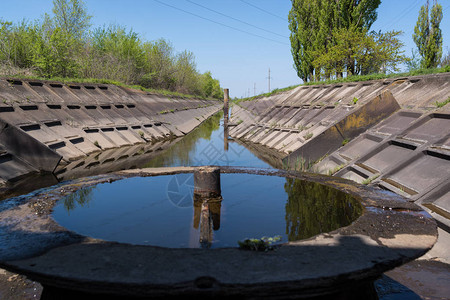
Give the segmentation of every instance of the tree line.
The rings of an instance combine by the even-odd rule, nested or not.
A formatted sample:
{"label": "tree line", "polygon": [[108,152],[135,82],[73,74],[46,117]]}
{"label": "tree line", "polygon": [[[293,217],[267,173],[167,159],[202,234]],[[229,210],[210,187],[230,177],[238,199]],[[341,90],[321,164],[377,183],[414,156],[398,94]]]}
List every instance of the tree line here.
{"label": "tree line", "polygon": [[223,93],[218,80],[213,78],[209,71],[202,74],[197,71],[194,54],[189,51],[176,52],[170,42],[164,39],[153,41],[146,41],[141,39],[138,33],[116,24],[91,29],[91,22],[92,16],[88,14],[85,4],[82,0],[54,0],[52,14],[45,14],[41,19],[33,21],[23,21],[16,23],[0,20],[0,73],[4,75],[16,75],[37,76],[47,78],[63,77],[68,78],[91,78],[112,80],[131,85],[139,85],[146,88],[164,90],[210,98],[223,99]]}
{"label": "tree line", "polygon": [[377,20],[377,9],[382,0],[291,0],[292,6],[288,16],[289,20],[291,50],[295,68],[299,77],[305,82],[310,81],[317,81],[355,75],[366,75],[376,73],[399,72],[399,64],[406,63],[410,69],[415,67],[430,68],[436,67],[440,63],[442,54],[442,36],[439,26],[442,16],[442,6],[435,0],[430,17],[428,0],[426,5],[421,9],[413,38],[418,47],[421,59],[414,65],[410,58],[405,55],[402,49],[404,45],[398,38],[403,32],[394,30],[386,32],[380,32],[370,31],[371,25]]}

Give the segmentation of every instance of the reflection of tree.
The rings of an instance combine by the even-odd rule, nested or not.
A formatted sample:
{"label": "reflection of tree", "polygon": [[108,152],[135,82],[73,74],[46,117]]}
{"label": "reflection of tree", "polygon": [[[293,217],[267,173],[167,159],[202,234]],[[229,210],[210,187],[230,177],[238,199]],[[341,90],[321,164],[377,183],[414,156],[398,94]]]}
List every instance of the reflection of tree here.
{"label": "reflection of tree", "polygon": [[323,232],[328,232],[344,226],[348,225],[358,217],[362,212],[362,207],[358,201],[351,196],[343,192],[318,183],[299,180],[299,179],[286,178],[285,190],[288,194],[288,200],[286,204],[286,233],[290,241],[311,237]]}
{"label": "reflection of tree", "polygon": [[92,187],[88,187],[82,188],[74,192],[67,195],[64,199],[64,205],[65,209],[69,212],[74,209],[78,206],[83,206],[89,203],[92,199],[92,195],[91,193],[95,187],[94,186]]}
{"label": "reflection of tree", "polygon": [[178,142],[159,155],[151,159],[144,167],[151,167],[180,166],[188,166],[192,165],[190,154],[191,151],[195,151],[196,142],[200,139],[210,140],[212,132],[218,130],[220,127],[220,120],[223,116],[223,112],[220,112],[207,120],[198,127],[184,137]]}

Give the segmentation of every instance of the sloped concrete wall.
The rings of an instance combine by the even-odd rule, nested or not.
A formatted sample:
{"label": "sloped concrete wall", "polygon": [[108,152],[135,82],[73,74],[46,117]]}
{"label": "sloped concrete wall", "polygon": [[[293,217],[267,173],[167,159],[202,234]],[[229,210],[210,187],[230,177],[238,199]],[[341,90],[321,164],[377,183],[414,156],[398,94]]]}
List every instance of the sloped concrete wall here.
{"label": "sloped concrete wall", "polygon": [[328,85],[304,86],[273,96],[240,103],[232,108],[231,121],[234,125],[229,131],[232,137],[247,144],[254,144],[253,148],[258,149],[267,148],[269,153],[278,152],[278,160],[283,162],[283,166],[288,168],[312,171],[351,179],[361,183],[377,185],[387,190],[403,195],[420,204],[431,213],[444,226],[450,227],[450,104],[440,107],[436,104],[445,101],[450,97],[450,72],[442,74]]}
{"label": "sloped concrete wall", "polygon": [[[61,158],[60,166],[70,165],[72,161],[109,149],[144,144],[153,145],[161,141],[180,137],[191,131],[202,122],[220,110],[223,104],[219,101],[193,99],[173,98],[107,84],[63,84],[59,82],[5,78],[0,80],[0,122],[3,134],[0,140],[0,181],[10,180],[32,171],[53,171]],[[12,148],[11,139],[7,139],[5,133],[15,129],[16,147]],[[42,163],[47,160],[53,161],[42,167],[38,162]],[[54,165],[55,158],[59,159]]]}

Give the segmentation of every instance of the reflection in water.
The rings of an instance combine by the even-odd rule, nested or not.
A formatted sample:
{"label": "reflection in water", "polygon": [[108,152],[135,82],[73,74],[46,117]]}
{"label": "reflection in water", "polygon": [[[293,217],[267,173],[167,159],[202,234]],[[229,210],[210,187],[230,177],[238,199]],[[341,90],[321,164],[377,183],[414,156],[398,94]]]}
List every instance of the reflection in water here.
{"label": "reflection in water", "polygon": [[91,187],[85,187],[74,192],[66,196],[63,201],[66,211],[69,212],[77,207],[81,207],[86,205],[90,202],[92,201],[92,194],[91,192],[95,189],[95,185]]}
{"label": "reflection in water", "polygon": [[200,226],[200,234],[199,243],[202,248],[210,248],[213,242],[213,230],[216,231],[220,229],[220,218],[221,212],[222,198],[204,198],[194,195],[194,199],[193,204],[194,208],[193,227],[198,230]]}
{"label": "reflection in water", "polygon": [[341,227],[349,225],[353,221],[361,214],[363,209],[360,203],[350,195],[340,191],[318,183],[299,180],[298,179],[286,178],[285,189],[288,195],[288,199],[286,205],[286,231],[289,241],[304,239],[324,232],[328,232]]}
{"label": "reflection in water", "polygon": [[227,124],[227,122],[226,124],[224,119],[224,134],[223,132],[224,138],[224,150],[226,153],[229,149],[228,141],[229,135],[229,128]]}
{"label": "reflection in water", "polygon": [[138,167],[162,167],[185,166],[220,165],[221,166],[238,166],[268,168],[272,168],[273,166],[257,157],[244,146],[232,141],[228,141],[228,126],[221,126],[221,122],[223,115],[222,111],[206,121],[171,147],[153,158],[144,165]]}
{"label": "reflection in water", "polygon": [[193,187],[193,178],[187,174],[157,176],[153,177],[134,177],[82,189],[66,197],[55,206],[53,217],[63,226],[80,234],[102,239],[127,243],[177,248],[192,247],[214,248],[225,247],[237,247],[237,242],[249,238],[260,238],[264,236],[282,236],[282,242],[308,238],[323,232],[328,232],[350,224],[362,213],[362,207],[353,197],[335,189],[317,183],[282,177],[245,174],[221,174],[222,198],[214,199],[201,199],[194,196],[192,188],[177,189],[180,197],[186,198],[186,205],[170,198],[170,184],[178,175],[183,175],[185,185]]}
{"label": "reflection in water", "polygon": [[198,127],[184,137],[174,145],[169,148],[163,153],[153,158],[143,167],[154,167],[177,166],[187,166],[198,165],[193,154],[198,153],[198,143],[201,138],[206,141],[210,141],[212,132],[220,129],[220,121],[224,113],[218,113],[207,120]]}

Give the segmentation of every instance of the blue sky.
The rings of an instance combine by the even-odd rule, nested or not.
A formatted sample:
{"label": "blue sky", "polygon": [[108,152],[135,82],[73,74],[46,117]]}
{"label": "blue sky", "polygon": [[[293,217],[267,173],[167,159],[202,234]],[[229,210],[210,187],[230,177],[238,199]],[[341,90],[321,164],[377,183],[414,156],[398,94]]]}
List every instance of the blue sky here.
{"label": "blue sky", "polygon": [[[222,87],[229,88],[231,97],[243,97],[268,91],[268,71],[270,67],[270,89],[281,88],[301,83],[294,70],[290,48],[287,16],[291,6],[291,0],[117,0],[85,0],[88,11],[93,16],[92,23],[96,27],[113,23],[123,25],[139,34],[143,40],[151,41],[161,38],[169,40],[177,51],[190,50],[195,56],[199,72],[211,71],[214,77],[220,80]],[[405,32],[400,38],[405,44],[404,50],[407,55],[411,56],[411,49],[415,47],[412,36],[420,7],[427,0],[383,0],[378,10],[378,18],[371,29],[378,31],[401,30]],[[2,0],[0,19],[16,22],[23,19],[32,20],[39,19],[45,12],[50,13],[53,5],[51,0],[32,0],[8,1]],[[450,46],[450,0],[438,0],[445,10],[441,26],[444,41],[443,52],[447,53]]]}

